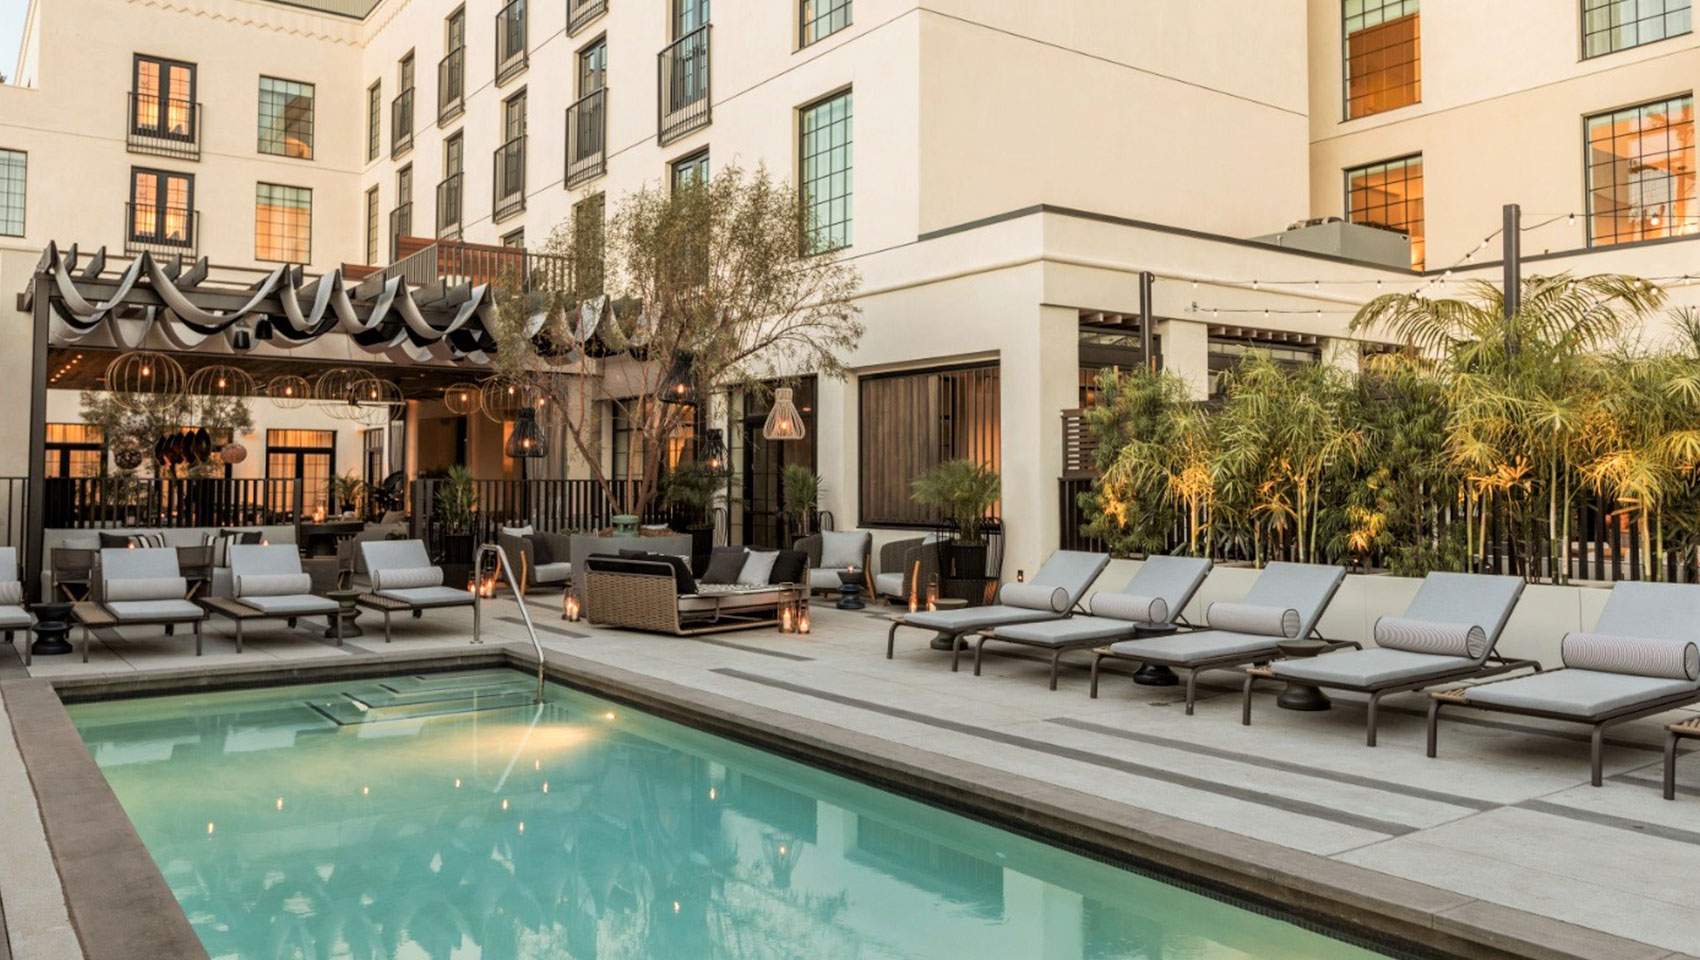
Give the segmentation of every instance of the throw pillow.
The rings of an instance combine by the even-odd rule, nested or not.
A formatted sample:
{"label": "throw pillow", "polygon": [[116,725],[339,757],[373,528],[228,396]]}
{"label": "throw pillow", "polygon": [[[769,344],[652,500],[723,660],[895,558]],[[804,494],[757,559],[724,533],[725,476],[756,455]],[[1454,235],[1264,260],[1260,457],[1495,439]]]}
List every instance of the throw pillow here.
{"label": "throw pillow", "polygon": [[234,531],[222,531],[218,534],[206,533],[203,537],[203,545],[212,547],[212,558],[211,562],[214,567],[229,567],[229,546],[245,542],[241,539],[241,534]]}
{"label": "throw pillow", "polygon": [[746,551],[741,548],[716,548],[711,556],[700,583],[714,585],[727,585],[737,583],[745,562]]}
{"label": "throw pillow", "polygon": [[219,536],[234,536],[240,538],[234,542],[246,545],[257,545],[263,542],[263,531],[256,529],[249,530],[235,529],[220,529]]}
{"label": "throw pillow", "polygon": [[822,534],[822,546],[821,569],[842,569],[850,567],[862,567],[866,560],[863,549],[866,538],[865,534],[855,531],[829,531]]}
{"label": "throw pillow", "polygon": [[754,586],[767,584],[778,557],[778,551],[768,550],[750,550],[747,555],[736,584]]}
{"label": "throw pillow", "polygon": [[776,585],[786,583],[802,583],[807,568],[808,558],[806,552],[795,550],[780,550],[770,573],[768,583]]}
{"label": "throw pillow", "polygon": [[529,541],[531,545],[532,560],[534,567],[555,562],[547,535],[536,533],[529,533],[524,536],[525,540]]}
{"label": "throw pillow", "polygon": [[100,547],[105,548],[162,548],[166,545],[164,533],[113,534],[100,533]]}
{"label": "throw pillow", "polygon": [[503,526],[499,528],[501,533],[511,536],[518,537],[530,537],[536,532],[531,524],[516,527],[508,526]]}
{"label": "throw pillow", "polygon": [[676,583],[676,594],[681,595],[694,595],[697,590],[696,582],[687,563],[676,556],[656,553],[642,555],[642,559],[667,563],[672,569]]}

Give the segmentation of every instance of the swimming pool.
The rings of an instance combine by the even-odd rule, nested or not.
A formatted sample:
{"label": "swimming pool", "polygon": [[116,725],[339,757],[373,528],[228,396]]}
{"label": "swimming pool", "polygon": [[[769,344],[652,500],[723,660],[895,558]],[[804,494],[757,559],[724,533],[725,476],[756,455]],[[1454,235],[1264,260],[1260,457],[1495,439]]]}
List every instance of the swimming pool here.
{"label": "swimming pool", "polygon": [[509,670],[490,670],[71,705],[71,716],[210,955],[215,958],[505,960],[946,958],[1068,960],[1157,957],[1357,960],[1378,954],[1286,922],[557,685],[534,703],[535,680]]}

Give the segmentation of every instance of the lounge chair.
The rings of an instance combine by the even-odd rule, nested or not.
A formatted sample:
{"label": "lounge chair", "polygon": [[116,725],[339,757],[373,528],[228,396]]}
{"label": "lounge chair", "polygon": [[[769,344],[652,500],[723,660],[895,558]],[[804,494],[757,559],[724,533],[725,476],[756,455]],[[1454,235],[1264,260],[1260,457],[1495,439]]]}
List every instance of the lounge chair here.
{"label": "lounge chair", "polygon": [[838,593],[842,585],[841,573],[849,572],[852,567],[861,572],[865,587],[871,591],[873,586],[870,568],[872,539],[871,533],[864,531],[827,531],[796,540],[792,547],[808,555],[809,589],[816,592]]}
{"label": "lounge chair", "polygon": [[[1185,713],[1191,715],[1194,711],[1197,673],[1208,669],[1260,663],[1280,657],[1279,642],[1309,637],[1344,578],[1344,567],[1317,564],[1271,562],[1260,574],[1242,601],[1235,603],[1212,602],[1205,615],[1210,629],[1153,638],[1121,641],[1096,650],[1092,664],[1090,696],[1097,697],[1099,667],[1105,658],[1118,658],[1186,670]],[[1328,650],[1340,646],[1362,647],[1356,642],[1325,642]]]}
{"label": "lounge chair", "polygon": [[940,570],[943,541],[936,535],[888,542],[880,548],[878,556],[878,572],[873,579],[875,596],[892,603],[907,604],[912,598],[919,600],[929,578],[938,576]]}
{"label": "lounge chair", "polygon": [[1344,651],[1311,658],[1277,660],[1264,667],[1248,667],[1243,694],[1242,723],[1250,726],[1253,685],[1260,678],[1287,680],[1317,687],[1368,693],[1367,746],[1376,746],[1379,699],[1389,693],[1414,691],[1444,683],[1495,675],[1523,668],[1541,669],[1537,660],[1508,660],[1493,651],[1525,585],[1520,577],[1430,572],[1402,616],[1379,618],[1372,631],[1376,648]]}
{"label": "lounge chair", "polygon": [[953,610],[916,612],[896,616],[888,634],[887,659],[893,659],[896,630],[904,626],[931,631],[948,641],[952,650],[951,670],[958,670],[963,635],[995,627],[1065,618],[1071,614],[1081,599],[1109,562],[1108,554],[1060,550],[1051,555],[1029,583],[1004,583],[998,591],[998,604]]}
{"label": "lounge chair", "polygon": [[[300,616],[326,616],[335,633],[338,645],[342,646],[340,607],[336,601],[312,593],[312,576],[303,569],[297,548],[292,545],[232,545],[229,556],[235,604],[260,612],[268,618],[283,619],[292,627]],[[236,647],[238,654],[243,650],[243,622],[255,616],[231,616],[236,626]],[[222,613],[221,606],[208,603],[209,608]]]}
{"label": "lounge chair", "polygon": [[[19,630],[27,630],[33,623],[31,616],[23,607],[23,591],[18,575],[16,547],[0,547],[0,631],[4,632],[5,641],[11,645],[14,641],[14,633]],[[24,642],[27,648],[31,639],[26,635]]]}
{"label": "lounge chair", "polygon": [[408,610],[416,620],[428,609],[473,605],[476,598],[468,589],[445,586],[443,569],[430,563],[423,541],[415,540],[374,540],[361,543],[362,557],[368,570],[372,589],[356,603],[383,613],[385,642],[391,642],[391,616],[395,611]]}
{"label": "lounge chair", "polygon": [[170,633],[177,624],[187,622],[193,625],[196,657],[202,654],[202,625],[208,615],[204,609],[186,598],[189,587],[179,568],[177,550],[172,547],[156,548],[103,548],[99,553],[99,603],[79,603],[72,614],[83,624],[82,659],[87,663],[90,629],[94,627],[117,627],[161,624]]}
{"label": "lounge chair", "polygon": [[1002,642],[1050,650],[1050,690],[1056,690],[1060,655],[1070,650],[1096,647],[1110,641],[1133,638],[1142,630],[1172,631],[1174,623],[1204,581],[1212,566],[1209,559],[1165,556],[1151,556],[1144,563],[1119,593],[1099,592],[1091,599],[1091,615],[999,627],[981,632],[974,644],[974,675],[980,676],[983,649],[988,642]]}
{"label": "lounge chair", "polygon": [[1430,693],[1427,755],[1436,756],[1439,714],[1443,706],[1461,706],[1591,725],[1591,783],[1598,787],[1602,781],[1603,734],[1606,728],[1700,700],[1700,594],[1700,585],[1620,581],[1613,589],[1592,632],[1566,634],[1561,643],[1562,668]]}

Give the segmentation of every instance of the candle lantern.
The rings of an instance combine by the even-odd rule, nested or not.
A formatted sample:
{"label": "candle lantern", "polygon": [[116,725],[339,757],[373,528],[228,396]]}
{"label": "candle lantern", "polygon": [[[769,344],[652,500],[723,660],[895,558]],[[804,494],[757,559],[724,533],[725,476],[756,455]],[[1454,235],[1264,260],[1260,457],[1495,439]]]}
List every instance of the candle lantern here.
{"label": "candle lantern", "polygon": [[1025,582],[1024,570],[1018,569],[1016,581],[1019,583]]}
{"label": "candle lantern", "polygon": [[572,622],[579,622],[581,618],[580,602],[570,589],[565,594],[563,619]]}
{"label": "candle lantern", "polygon": [[929,574],[926,586],[926,609],[934,612],[937,608],[937,601],[939,597],[939,586],[937,574]]}
{"label": "candle lantern", "polygon": [[806,635],[810,633],[810,619],[807,605],[805,602],[801,607],[796,622],[796,632],[800,634]]}
{"label": "candle lantern", "polygon": [[789,634],[795,632],[794,614],[793,603],[788,600],[781,603],[779,631],[784,634]]}

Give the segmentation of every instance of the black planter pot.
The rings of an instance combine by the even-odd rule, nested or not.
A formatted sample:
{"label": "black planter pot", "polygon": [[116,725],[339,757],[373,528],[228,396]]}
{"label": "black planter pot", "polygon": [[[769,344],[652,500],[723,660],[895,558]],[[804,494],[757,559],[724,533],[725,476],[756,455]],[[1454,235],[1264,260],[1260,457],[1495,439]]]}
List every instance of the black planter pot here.
{"label": "black planter pot", "polygon": [[471,565],[476,547],[476,535],[469,533],[444,533],[443,538],[443,564],[460,564]]}
{"label": "black planter pot", "polygon": [[985,578],[987,566],[987,544],[983,542],[969,542],[953,541],[950,546],[951,574],[952,578],[968,580]]}
{"label": "black planter pot", "polygon": [[693,528],[687,531],[691,537],[692,546],[691,550],[692,560],[692,567],[695,575],[700,576],[706,571],[713,545],[714,531],[711,526],[701,528]]}

